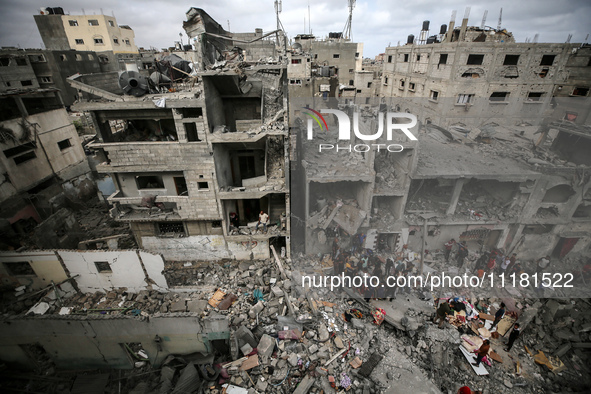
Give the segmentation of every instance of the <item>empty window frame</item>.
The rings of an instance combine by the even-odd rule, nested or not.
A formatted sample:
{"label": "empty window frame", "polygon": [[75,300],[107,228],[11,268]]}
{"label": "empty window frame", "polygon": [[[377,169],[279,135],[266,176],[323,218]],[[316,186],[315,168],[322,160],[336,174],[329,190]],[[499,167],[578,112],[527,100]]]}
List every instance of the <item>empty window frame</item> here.
{"label": "empty window frame", "polygon": [[31,86],[33,85],[32,80],[24,80],[20,81],[22,86]]}
{"label": "empty window frame", "polygon": [[44,77],[40,77],[39,80],[40,83],[52,83],[52,79],[51,77],[43,76]]}
{"label": "empty window frame", "polygon": [[505,55],[504,62],[503,60],[503,65],[517,65],[519,60],[520,55]]}
{"label": "empty window frame", "polygon": [[129,39],[125,39],[124,41],[126,45],[131,45],[130,40]]}
{"label": "empty window frame", "polygon": [[431,90],[430,93],[430,100],[437,101],[438,99],[439,93],[440,92]]}
{"label": "empty window frame", "polygon": [[113,38],[113,40],[114,44],[119,45],[119,39],[117,38]]}
{"label": "empty window frame", "polygon": [[415,83],[411,82],[409,82],[409,87],[407,88],[411,91],[415,91]]}
{"label": "empty window frame", "polygon": [[399,86],[402,90],[405,86],[405,82],[402,78],[399,82]]}
{"label": "empty window frame", "polygon": [[4,262],[3,265],[10,275],[15,276],[31,276],[35,277],[37,276],[35,272],[31,266],[30,263],[25,261],[26,262]]}
{"label": "empty window frame", "polygon": [[540,66],[552,66],[554,62],[556,55],[543,55],[540,64]]}
{"label": "empty window frame", "polygon": [[57,143],[60,150],[62,151],[72,146],[70,139],[65,139],[61,141],[60,141]]}
{"label": "empty window frame", "polygon": [[183,222],[160,222],[156,223],[157,231],[159,235],[186,235],[185,228]]}
{"label": "empty window frame", "polygon": [[457,98],[456,104],[464,105],[465,104],[472,104],[474,100],[474,94],[459,94]]}
{"label": "empty window frame", "polygon": [[77,20],[69,20],[68,23],[69,21],[69,26],[77,26],[79,25]]}
{"label": "empty window frame", "polygon": [[408,62],[409,60],[409,54],[404,54],[404,62]]}
{"label": "empty window frame", "polygon": [[542,100],[545,94],[544,92],[529,92],[527,97],[527,101],[532,102],[538,102]]}
{"label": "empty window frame", "polygon": [[571,95],[574,96],[588,96],[589,92],[589,87],[575,87]]}
{"label": "empty window frame", "polygon": [[349,86],[353,86],[354,84],[354,80],[349,80]]}
{"label": "empty window frame", "polygon": [[99,24],[98,20],[94,19],[92,19],[88,20],[89,27],[90,26],[98,26]]}
{"label": "empty window frame", "polygon": [[5,67],[9,66],[10,62],[10,58],[4,57],[5,58],[0,58],[0,66]]}
{"label": "empty window frame", "polygon": [[198,118],[203,116],[203,111],[201,107],[197,107],[193,108],[187,107],[188,108],[183,108],[179,109],[180,113],[183,118]]}
{"label": "empty window frame", "polygon": [[114,21],[110,20],[108,22],[110,27],[115,27]]}
{"label": "empty window frame", "polygon": [[302,85],[302,80],[298,79],[290,79],[290,85]]}
{"label": "empty window frame", "polygon": [[144,176],[136,176],[136,183],[138,190],[147,189],[164,189],[164,185],[162,176],[156,175],[146,175]]}
{"label": "empty window frame", "polygon": [[302,63],[302,59],[291,59],[291,64],[300,64]]}
{"label": "empty window frame", "polygon": [[494,102],[503,102],[507,101],[510,93],[508,92],[492,92],[489,98],[489,101]]}
{"label": "empty window frame", "polygon": [[94,56],[92,54],[88,54],[88,60],[90,60],[90,61],[94,60]]}
{"label": "empty window frame", "polygon": [[31,63],[46,62],[46,60],[43,54],[36,54],[34,55],[29,55],[29,60]]}
{"label": "empty window frame", "polygon": [[483,64],[484,56],[485,55],[479,54],[470,54],[468,57],[466,65],[481,65]]}
{"label": "empty window frame", "polygon": [[188,194],[188,190],[186,182],[184,176],[175,176],[173,178],[175,185],[177,195],[182,196],[187,196]]}
{"label": "empty window frame", "polygon": [[28,63],[27,62],[26,58],[24,56],[20,56],[15,58],[17,66],[27,66]]}
{"label": "empty window frame", "polygon": [[103,39],[97,37],[93,39],[96,46],[97,45],[104,45]]}
{"label": "empty window frame", "polygon": [[448,54],[440,54],[439,61],[438,65],[439,64],[447,64],[448,58]]}
{"label": "empty window frame", "polygon": [[183,123],[186,134],[186,137],[189,142],[200,142],[201,140],[198,135],[198,132],[197,127],[195,123]]}
{"label": "empty window frame", "polygon": [[336,59],[340,58],[340,54],[333,54],[333,58]]}
{"label": "empty window frame", "polygon": [[65,54],[60,54],[60,60],[65,62],[65,61],[69,60],[67,58],[67,55]]}
{"label": "empty window frame", "polygon": [[15,156],[19,154],[36,148],[36,143],[34,142],[30,142],[23,144],[3,151],[4,155],[8,158]]}
{"label": "empty window frame", "polygon": [[36,158],[37,157],[35,152],[33,150],[22,155],[14,157],[13,159],[16,165],[19,165],[26,162]]}
{"label": "empty window frame", "polygon": [[82,39],[75,39],[76,46],[77,45],[84,45],[84,40]]}
{"label": "empty window frame", "polygon": [[197,183],[199,191],[200,190],[209,190],[209,186],[208,182],[204,181]]}
{"label": "empty window frame", "polygon": [[368,82],[367,84],[367,88],[371,88],[372,84],[372,82]]}
{"label": "empty window frame", "polygon": [[96,268],[99,273],[112,273],[112,270],[110,265],[109,262],[105,261],[95,261],[94,263]]}
{"label": "empty window frame", "polygon": [[389,55],[387,59],[387,61],[388,63],[392,63],[392,55]]}

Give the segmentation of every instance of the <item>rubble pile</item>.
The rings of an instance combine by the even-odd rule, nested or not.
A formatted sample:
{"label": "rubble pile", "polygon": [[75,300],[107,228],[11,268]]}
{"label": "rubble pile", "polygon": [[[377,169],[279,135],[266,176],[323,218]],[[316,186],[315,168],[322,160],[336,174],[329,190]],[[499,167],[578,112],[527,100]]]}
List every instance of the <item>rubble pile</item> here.
{"label": "rubble pile", "polygon": [[84,233],[80,236],[81,240],[90,240],[109,237],[116,235],[125,235],[118,239],[118,249],[133,249],[138,247],[128,225],[126,223],[115,221],[108,213],[109,209],[96,198],[86,202],[84,206],[75,211],[76,220]]}
{"label": "rubble pile", "polygon": [[277,137],[270,136],[268,139],[267,152],[268,163],[267,164],[267,177],[270,179],[282,179],[284,176],[284,167],[285,159],[283,155],[284,148],[283,143],[281,138]]}

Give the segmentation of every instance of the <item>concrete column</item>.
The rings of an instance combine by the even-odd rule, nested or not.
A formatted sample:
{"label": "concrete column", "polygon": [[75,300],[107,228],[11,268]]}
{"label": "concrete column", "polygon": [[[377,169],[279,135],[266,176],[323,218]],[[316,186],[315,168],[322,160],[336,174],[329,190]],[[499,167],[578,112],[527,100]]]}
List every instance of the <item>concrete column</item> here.
{"label": "concrete column", "polygon": [[457,180],[455,184],[450,203],[446,212],[446,215],[453,215],[455,212],[461,191],[466,180],[462,178]]}
{"label": "concrete column", "polygon": [[14,100],[15,99],[17,106],[23,117],[28,117],[29,115],[23,102],[22,98],[19,96],[13,96]]}

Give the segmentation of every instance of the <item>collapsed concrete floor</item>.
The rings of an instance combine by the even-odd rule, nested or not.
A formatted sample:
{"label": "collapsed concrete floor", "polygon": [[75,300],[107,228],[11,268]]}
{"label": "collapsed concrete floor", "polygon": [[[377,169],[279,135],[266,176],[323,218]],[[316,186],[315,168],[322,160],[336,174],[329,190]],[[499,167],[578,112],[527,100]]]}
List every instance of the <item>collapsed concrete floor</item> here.
{"label": "collapsed concrete floor", "polygon": [[[591,305],[587,299],[480,299],[480,305],[491,306],[486,311],[491,314],[502,300],[508,305],[509,317],[518,316],[524,332],[510,353],[503,351],[505,338],[491,339],[491,346],[503,362],[492,361],[488,376],[477,376],[459,350],[462,335],[473,335],[468,328],[453,320],[440,331],[430,321],[435,310],[432,294],[415,291],[399,294],[397,300],[367,301],[353,290],[332,292],[323,288],[303,290],[300,286],[302,273],[330,272],[331,268],[309,259],[301,259],[278,266],[273,259],[264,261],[211,263],[182,263],[190,274],[177,276],[174,292],[162,293],[147,291],[128,296],[123,289],[106,293],[80,294],[69,299],[69,313],[105,313],[110,315],[139,313],[148,317],[154,314],[188,312],[209,316],[222,315],[229,319],[232,332],[229,346],[216,346],[212,359],[197,355],[170,357],[161,365],[150,366],[149,358],[135,363],[135,369],[120,371],[97,371],[78,373],[56,371],[47,355],[38,352],[37,374],[12,374],[0,384],[8,391],[29,390],[28,392],[67,393],[74,387],[89,387],[91,381],[102,385],[107,393],[200,393],[222,393],[236,393],[272,392],[280,393],[332,393],[344,390],[354,393],[456,392],[463,385],[489,393],[534,393],[587,392],[591,386],[589,364],[591,336]],[[539,351],[558,358],[564,366],[554,372],[533,360]],[[386,320],[379,326],[373,323],[371,312],[377,307],[386,309]]]}

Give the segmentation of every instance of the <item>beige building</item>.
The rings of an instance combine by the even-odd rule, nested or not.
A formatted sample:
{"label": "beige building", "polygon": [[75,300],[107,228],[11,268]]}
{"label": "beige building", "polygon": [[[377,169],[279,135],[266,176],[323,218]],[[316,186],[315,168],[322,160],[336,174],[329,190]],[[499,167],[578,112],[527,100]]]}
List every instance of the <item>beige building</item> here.
{"label": "beige building", "polygon": [[118,25],[116,18],[112,16],[104,15],[65,15],[53,14],[51,15],[34,15],[35,20],[44,43],[47,49],[89,51],[102,52],[111,51],[116,54],[138,54],[138,49],[135,43],[133,30],[128,25]]}

